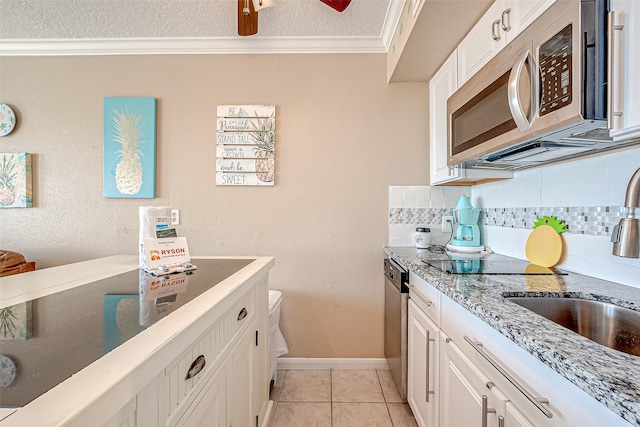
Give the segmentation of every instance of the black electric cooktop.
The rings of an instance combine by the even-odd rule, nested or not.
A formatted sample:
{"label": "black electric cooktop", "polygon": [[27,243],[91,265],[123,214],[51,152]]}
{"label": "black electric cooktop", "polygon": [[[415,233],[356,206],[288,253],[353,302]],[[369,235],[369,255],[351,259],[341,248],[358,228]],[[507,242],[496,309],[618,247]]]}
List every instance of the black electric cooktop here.
{"label": "black electric cooktop", "polygon": [[555,268],[549,268],[538,266],[526,261],[498,254],[490,254],[481,256],[471,257],[460,254],[453,255],[449,253],[449,258],[445,259],[427,260],[422,260],[422,262],[438,269],[448,274],[476,274],[499,275],[567,275],[568,273]]}

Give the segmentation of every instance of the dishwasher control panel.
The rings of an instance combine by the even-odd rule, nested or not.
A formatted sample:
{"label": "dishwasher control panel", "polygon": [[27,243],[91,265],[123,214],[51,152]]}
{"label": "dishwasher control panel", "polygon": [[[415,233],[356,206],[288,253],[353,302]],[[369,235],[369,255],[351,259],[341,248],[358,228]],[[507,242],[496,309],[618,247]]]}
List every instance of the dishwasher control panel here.
{"label": "dishwasher control panel", "polygon": [[408,271],[395,262],[391,259],[388,258],[384,260],[384,272],[385,278],[391,282],[398,289],[403,293],[408,293],[409,289],[406,284],[408,281]]}

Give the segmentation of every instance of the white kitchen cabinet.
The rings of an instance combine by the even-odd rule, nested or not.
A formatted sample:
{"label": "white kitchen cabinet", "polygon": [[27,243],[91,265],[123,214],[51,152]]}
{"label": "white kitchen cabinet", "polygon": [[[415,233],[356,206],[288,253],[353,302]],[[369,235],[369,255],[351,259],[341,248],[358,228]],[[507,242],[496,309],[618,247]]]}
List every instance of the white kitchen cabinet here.
{"label": "white kitchen cabinet", "polygon": [[441,390],[441,417],[442,425],[454,427],[472,427],[476,426],[499,427],[534,427],[534,425],[498,387],[486,373],[471,360],[465,354],[450,337],[441,331]]}
{"label": "white kitchen cabinet", "polygon": [[505,405],[504,422],[504,427],[535,427],[516,407],[513,403],[507,401]]}
{"label": "white kitchen cabinet", "polygon": [[441,400],[441,425],[453,427],[497,426],[497,411],[504,413],[504,401],[496,395],[490,380],[480,369],[476,367],[448,336],[443,331],[440,336],[441,344],[441,371],[440,378]]}
{"label": "white kitchen cabinet", "polygon": [[461,179],[462,170],[460,166],[450,167],[447,164],[448,155],[447,150],[447,99],[457,90],[457,51],[454,51],[429,82],[429,127],[430,149],[430,184],[435,185]]}
{"label": "white kitchen cabinet", "polygon": [[438,387],[439,329],[420,308],[410,298],[408,312],[408,402],[412,410],[418,425],[422,427],[438,425],[438,396],[437,391]]}
{"label": "white kitchen cabinet", "polygon": [[458,47],[458,85],[461,86],[483,66],[539,16],[556,0],[496,0],[478,22],[461,42]]}
{"label": "white kitchen cabinet", "polygon": [[208,378],[203,378],[201,382],[203,386],[197,388],[195,397],[179,420],[175,423],[175,427],[182,427],[199,426],[203,427],[234,426],[247,426],[258,425],[260,413],[255,410],[255,402],[256,394],[259,388],[256,382],[259,365],[256,361],[259,347],[255,342],[256,321],[255,319],[242,335],[240,340],[226,357],[221,366],[217,366],[215,372]]}
{"label": "white kitchen cabinet", "polygon": [[255,336],[255,329],[250,329],[247,334],[244,334],[237,346],[229,355],[226,364],[226,391],[227,425],[232,426],[250,426],[259,425],[259,414],[255,410],[256,393],[258,389],[258,379],[256,376],[256,371],[258,367],[256,354],[258,347]]}
{"label": "white kitchen cabinet", "polygon": [[511,178],[514,174],[510,171],[472,169],[464,169],[460,166],[449,167],[447,163],[448,155],[448,146],[447,99],[457,90],[458,58],[457,51],[454,51],[429,82],[429,124],[430,168],[430,185],[437,185],[451,183],[458,185],[470,184],[482,182],[487,180]]}
{"label": "white kitchen cabinet", "polygon": [[[503,416],[505,426],[570,427],[581,425],[598,426],[629,426],[620,417],[572,384],[554,370],[514,343],[456,302],[443,295],[441,329],[464,355],[474,364],[493,385],[494,394],[503,395],[510,405],[496,406],[498,416]],[[446,373],[444,350],[446,345],[441,342],[440,374],[441,382]],[[477,343],[487,356],[493,360],[493,365],[465,340],[465,336]],[[445,401],[445,391],[441,383],[441,401]],[[447,425],[442,418],[444,409],[441,404],[441,425]],[[506,376],[497,369],[497,364],[510,378]],[[540,406],[533,401],[543,402]]]}
{"label": "white kitchen cabinet", "polygon": [[614,112],[611,135],[617,141],[640,139],[640,80],[638,76],[640,72],[640,26],[640,3],[636,0],[611,0],[610,6],[617,29],[613,31],[613,52],[612,59],[613,73],[611,82],[613,99],[612,110],[609,114]]}
{"label": "white kitchen cabinet", "polygon": [[[170,426],[266,426],[269,412],[267,359],[268,349],[267,319],[268,309],[268,272],[274,265],[274,258],[262,257],[248,260],[220,258],[220,263],[231,262],[227,268],[217,263],[218,258],[197,258],[192,261],[199,267],[189,285],[194,288],[204,286],[206,290],[149,327],[2,420],[3,427],[42,426],[126,426],[147,427]],[[73,289],[85,286],[92,290],[93,281],[126,274],[132,275],[137,289],[138,275],[138,256],[117,256],[57,268],[58,274],[51,280],[46,269],[24,274],[25,278],[17,278],[3,282],[3,298],[33,299],[32,293],[39,298],[60,288]],[[195,375],[187,379],[187,373],[198,356],[203,356],[207,364]],[[207,272],[212,270],[226,278],[209,285]],[[43,283],[44,289],[31,287],[28,292],[23,291],[32,283]],[[203,280],[196,282],[198,273]],[[52,280],[61,282],[52,286]]]}
{"label": "white kitchen cabinet", "polygon": [[177,424],[178,427],[189,427],[193,426],[204,427],[226,426],[226,405],[225,392],[226,394],[225,366],[219,368],[207,382],[193,403],[193,408],[180,419]]}
{"label": "white kitchen cabinet", "polygon": [[460,87],[476,72],[500,51],[506,44],[506,36],[501,26],[501,21],[506,9],[506,4],[505,0],[496,0],[485,13],[458,46],[458,60],[459,64],[458,73],[458,79]]}

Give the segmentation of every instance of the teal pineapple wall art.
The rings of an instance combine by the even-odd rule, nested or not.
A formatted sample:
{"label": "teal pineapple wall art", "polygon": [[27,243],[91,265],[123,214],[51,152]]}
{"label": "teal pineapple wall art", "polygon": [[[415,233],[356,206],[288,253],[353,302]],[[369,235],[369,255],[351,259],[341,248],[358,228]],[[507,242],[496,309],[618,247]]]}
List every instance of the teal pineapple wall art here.
{"label": "teal pineapple wall art", "polygon": [[21,208],[32,207],[32,161],[31,154],[27,153],[0,153],[0,208]]}
{"label": "teal pineapple wall art", "polygon": [[150,98],[105,97],[104,102],[104,144],[103,197],[108,198],[156,198],[156,111],[157,99]]}

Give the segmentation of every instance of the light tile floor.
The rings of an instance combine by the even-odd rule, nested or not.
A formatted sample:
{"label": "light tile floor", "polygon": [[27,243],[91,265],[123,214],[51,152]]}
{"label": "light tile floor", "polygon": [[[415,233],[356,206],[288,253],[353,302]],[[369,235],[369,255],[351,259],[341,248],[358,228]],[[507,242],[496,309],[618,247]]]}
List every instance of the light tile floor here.
{"label": "light tile floor", "polygon": [[270,398],[274,401],[274,410],[271,421],[271,427],[411,427],[418,427],[409,406],[401,400],[389,370],[292,370],[277,372],[275,384],[272,389]]}

